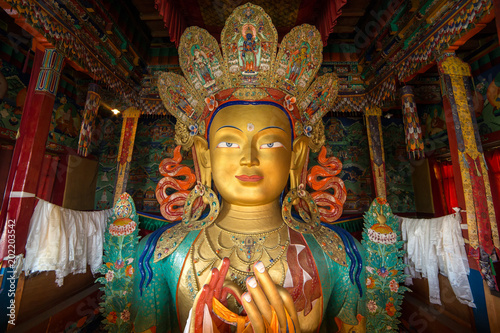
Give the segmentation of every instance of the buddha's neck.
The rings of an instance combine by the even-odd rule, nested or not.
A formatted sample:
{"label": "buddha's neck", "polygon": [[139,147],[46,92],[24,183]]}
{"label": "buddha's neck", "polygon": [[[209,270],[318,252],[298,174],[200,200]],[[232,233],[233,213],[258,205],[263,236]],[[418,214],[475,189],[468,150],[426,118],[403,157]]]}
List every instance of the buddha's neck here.
{"label": "buddha's neck", "polygon": [[277,200],[268,204],[257,206],[242,206],[231,204],[223,200],[221,211],[217,220],[217,225],[228,231],[242,233],[251,233],[264,232],[276,229],[283,223],[281,212],[281,208],[278,200]]}

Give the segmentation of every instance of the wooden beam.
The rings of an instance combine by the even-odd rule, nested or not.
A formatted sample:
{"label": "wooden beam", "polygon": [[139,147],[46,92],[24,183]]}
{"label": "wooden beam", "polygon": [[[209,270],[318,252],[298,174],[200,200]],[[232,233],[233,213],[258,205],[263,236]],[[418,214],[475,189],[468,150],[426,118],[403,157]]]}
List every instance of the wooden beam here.
{"label": "wooden beam", "polygon": [[336,25],[338,26],[334,26],[333,31],[333,33],[339,33],[337,34],[344,33],[353,33],[354,31],[354,27],[352,26],[340,26]]}
{"label": "wooden beam", "polygon": [[164,18],[158,13],[140,13],[140,19],[144,21],[158,20],[162,20]]}
{"label": "wooden beam", "polygon": [[166,30],[162,30],[160,31],[153,31],[151,32],[151,36],[154,38],[158,38],[169,37],[169,32]]}
{"label": "wooden beam", "polygon": [[353,9],[342,9],[342,12],[341,17],[361,17],[365,15],[365,10]]}

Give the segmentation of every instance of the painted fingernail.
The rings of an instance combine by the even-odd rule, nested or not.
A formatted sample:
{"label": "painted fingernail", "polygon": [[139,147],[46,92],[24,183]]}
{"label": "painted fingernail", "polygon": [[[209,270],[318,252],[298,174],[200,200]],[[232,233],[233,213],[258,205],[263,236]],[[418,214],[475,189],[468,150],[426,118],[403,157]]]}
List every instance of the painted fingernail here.
{"label": "painted fingernail", "polygon": [[248,282],[248,284],[251,288],[255,288],[257,287],[257,283],[255,278],[254,277],[250,277],[252,278],[249,278],[247,284]]}
{"label": "painted fingernail", "polygon": [[245,299],[245,301],[249,303],[250,301],[251,303],[251,297],[249,293],[245,293],[241,296]]}
{"label": "painted fingernail", "polygon": [[265,268],[264,264],[260,261],[255,264],[255,268],[256,268],[258,272],[263,273],[265,272]]}

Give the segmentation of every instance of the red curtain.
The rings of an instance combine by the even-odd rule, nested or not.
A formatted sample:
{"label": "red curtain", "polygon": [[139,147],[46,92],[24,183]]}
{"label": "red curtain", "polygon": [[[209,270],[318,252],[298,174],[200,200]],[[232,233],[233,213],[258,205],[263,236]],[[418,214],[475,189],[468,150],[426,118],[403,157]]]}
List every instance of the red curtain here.
{"label": "red curtain", "polygon": [[500,148],[495,150],[486,152],[484,156],[485,156],[488,169],[488,173],[491,190],[495,213],[497,220],[499,219],[500,215]]}
{"label": "red curtain", "polygon": [[439,184],[439,189],[441,193],[441,200],[444,199],[445,206],[444,209],[445,213],[450,214],[456,212],[452,209],[455,207],[458,207],[458,203],[455,185],[453,173],[453,167],[451,161],[445,161],[441,162],[435,162],[433,168],[435,177]]}
{"label": "red curtain", "polygon": [[453,209],[454,207],[458,207],[458,203],[453,173],[453,167],[451,161],[446,161],[441,163],[441,170],[443,186],[444,193],[447,206],[448,214],[451,214],[455,212]]}
{"label": "red curtain", "polygon": [[155,7],[163,18],[164,24],[168,28],[169,34],[169,39],[178,47],[179,42],[182,34],[186,28],[186,25],[183,17],[178,10],[175,5],[175,1],[171,0],[155,0]]}
{"label": "red curtain", "polygon": [[444,194],[441,172],[441,168],[439,162],[429,156],[428,160],[430,171],[430,176],[432,192],[434,211],[435,217],[440,217],[448,214],[448,212]]}
{"label": "red curtain", "polygon": [[326,2],[326,8],[322,12],[317,24],[318,29],[322,38],[323,46],[327,45],[329,35],[333,32],[334,28],[337,23],[337,19],[342,13],[341,9],[347,2],[347,0],[334,0]]}

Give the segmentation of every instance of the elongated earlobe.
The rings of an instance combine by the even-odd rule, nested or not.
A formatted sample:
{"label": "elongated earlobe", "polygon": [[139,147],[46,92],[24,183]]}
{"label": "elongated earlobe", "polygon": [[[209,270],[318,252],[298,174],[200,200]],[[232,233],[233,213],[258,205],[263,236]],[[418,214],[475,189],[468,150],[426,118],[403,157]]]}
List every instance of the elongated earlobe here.
{"label": "elongated earlobe", "polygon": [[201,181],[203,185],[210,186],[211,182],[211,169],[210,152],[208,148],[208,143],[205,138],[197,135],[194,138],[194,144],[198,166],[200,171]]}
{"label": "elongated earlobe", "polygon": [[291,162],[290,171],[290,186],[292,189],[297,188],[301,181],[300,177],[307,158],[309,138],[305,136],[301,136],[294,141],[293,146],[292,158]]}

